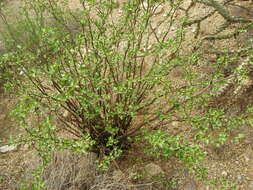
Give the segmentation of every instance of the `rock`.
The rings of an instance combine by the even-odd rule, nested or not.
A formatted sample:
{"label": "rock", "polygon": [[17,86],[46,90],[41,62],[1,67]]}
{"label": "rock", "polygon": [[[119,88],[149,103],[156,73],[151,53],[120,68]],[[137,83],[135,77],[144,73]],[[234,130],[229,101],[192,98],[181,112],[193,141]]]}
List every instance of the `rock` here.
{"label": "rock", "polygon": [[248,188],[249,190],[253,189],[253,181],[251,181],[248,186]]}
{"label": "rock", "polygon": [[181,8],[186,9],[191,5],[192,1],[182,1],[182,3],[180,5]]}
{"label": "rock", "polygon": [[197,186],[195,182],[193,180],[186,182],[184,185],[183,190],[197,190]]}
{"label": "rock", "polygon": [[22,149],[24,151],[30,150],[29,149],[29,145],[27,144],[25,144]]}
{"label": "rock", "polygon": [[6,145],[1,147],[0,148],[0,152],[3,153],[9,152],[15,150],[16,150],[17,147],[13,145]]}
{"label": "rock", "polygon": [[241,175],[238,175],[237,177],[237,181],[240,183],[242,183],[244,179],[245,178]]}
{"label": "rock", "polygon": [[251,12],[249,9],[245,9],[238,6],[230,6],[228,7],[231,15],[235,17],[236,17],[251,19],[253,16],[252,10]]}
{"label": "rock", "polygon": [[247,163],[251,160],[246,156],[244,157],[245,159],[246,164]]}
{"label": "rock", "polygon": [[197,26],[193,26],[191,30],[194,34],[197,30]]}
{"label": "rock", "polygon": [[226,171],[222,171],[221,175],[222,173],[222,176],[226,177],[228,174]]}
{"label": "rock", "polygon": [[161,167],[153,163],[151,163],[145,166],[145,170],[150,177],[156,176],[160,174],[163,174],[164,172],[161,168]]}
{"label": "rock", "polygon": [[164,7],[163,6],[158,4],[157,6],[156,4],[156,9],[155,14],[156,16],[161,14],[164,13]]}
{"label": "rock", "polygon": [[180,122],[176,121],[174,121],[170,124],[174,127],[179,127],[180,126]]}
{"label": "rock", "polygon": [[147,2],[143,2],[143,6],[146,10],[148,7],[148,3]]}
{"label": "rock", "polygon": [[125,176],[123,172],[119,170],[115,170],[114,172],[113,170],[112,179],[117,182],[118,182],[122,180],[122,178],[123,180]]}

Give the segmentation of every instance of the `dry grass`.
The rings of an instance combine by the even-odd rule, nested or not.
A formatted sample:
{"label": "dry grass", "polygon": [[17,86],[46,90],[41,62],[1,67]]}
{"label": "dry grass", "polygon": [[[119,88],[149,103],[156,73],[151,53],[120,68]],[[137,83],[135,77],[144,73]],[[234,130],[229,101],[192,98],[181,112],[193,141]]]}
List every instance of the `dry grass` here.
{"label": "dry grass", "polygon": [[82,154],[74,154],[68,151],[58,152],[54,153],[53,158],[51,162],[45,172],[44,177],[46,185],[46,190],[80,190],[89,189],[93,182],[96,174],[96,171],[94,161],[94,156],[90,155],[87,156]]}
{"label": "dry grass", "polygon": [[43,175],[46,185],[46,190],[149,190],[156,189],[153,183],[139,184],[130,184],[125,180],[118,180],[113,177],[110,172],[104,173],[97,171],[94,160],[95,160],[94,155],[75,154],[68,151],[62,152],[54,152],[53,158],[51,162],[46,170]]}

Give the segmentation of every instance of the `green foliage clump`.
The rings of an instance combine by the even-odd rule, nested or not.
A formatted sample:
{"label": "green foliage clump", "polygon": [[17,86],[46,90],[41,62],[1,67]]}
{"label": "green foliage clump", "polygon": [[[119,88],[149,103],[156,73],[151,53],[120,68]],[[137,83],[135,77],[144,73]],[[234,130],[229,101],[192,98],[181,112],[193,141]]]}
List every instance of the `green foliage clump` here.
{"label": "green foliage clump", "polygon": [[[20,125],[26,129],[28,135],[26,141],[33,142],[43,150],[51,150],[68,148],[78,152],[94,152],[105,159],[101,167],[106,167],[111,161],[122,154],[129,146],[129,139],[137,135],[141,128],[161,118],[166,118],[171,109],[167,109],[161,104],[171,92],[171,82],[168,77],[169,73],[180,60],[177,55],[183,39],[184,31],[180,27],[175,36],[171,37],[168,29],[158,34],[159,27],[154,30],[152,21],[156,7],[155,2],[148,1],[148,7],[143,7],[142,2],[137,0],[126,2],[121,9],[122,13],[116,20],[112,18],[113,12],[119,7],[112,1],[102,1],[98,4],[93,1],[82,2],[82,9],[74,11],[67,8],[67,1],[56,1],[35,1],[31,3],[24,0],[24,16],[18,27],[26,31],[28,43],[24,43],[17,38],[12,38],[11,33],[16,28],[9,30],[9,39],[7,45],[14,51],[1,57],[1,61],[8,71],[10,76],[14,76],[15,80],[11,80],[5,84],[7,88],[19,87],[20,99],[16,108],[13,113]],[[160,23],[172,22],[169,14]],[[35,11],[36,15],[30,15],[31,10]],[[72,29],[73,25],[77,29],[78,33]],[[135,118],[139,120],[136,125]],[[170,54],[166,53],[170,48]],[[69,24],[70,18],[73,23]]]}

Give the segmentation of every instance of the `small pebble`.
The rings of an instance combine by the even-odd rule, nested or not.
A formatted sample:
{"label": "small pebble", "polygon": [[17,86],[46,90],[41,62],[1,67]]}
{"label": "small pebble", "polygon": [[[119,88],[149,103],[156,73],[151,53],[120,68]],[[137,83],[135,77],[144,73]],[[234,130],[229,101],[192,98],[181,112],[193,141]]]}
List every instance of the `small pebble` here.
{"label": "small pebble", "polygon": [[251,160],[246,156],[245,157],[245,161],[248,162]]}
{"label": "small pebble", "polygon": [[222,173],[221,174],[226,177],[228,174],[226,171],[222,171]]}
{"label": "small pebble", "polygon": [[252,189],[253,189],[253,181],[249,183],[248,188],[249,190]]}
{"label": "small pebble", "polygon": [[238,182],[242,182],[243,178],[243,176],[239,175],[237,177]]}
{"label": "small pebble", "polygon": [[16,150],[17,147],[12,145],[6,145],[1,147],[0,146],[0,151],[1,153],[5,153],[11,151]]}

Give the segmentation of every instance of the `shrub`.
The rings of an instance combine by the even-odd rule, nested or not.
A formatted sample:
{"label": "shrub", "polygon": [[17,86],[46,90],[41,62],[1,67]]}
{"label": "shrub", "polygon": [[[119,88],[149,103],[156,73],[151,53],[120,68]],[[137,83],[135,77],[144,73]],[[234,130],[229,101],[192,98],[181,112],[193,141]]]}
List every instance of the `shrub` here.
{"label": "shrub", "polygon": [[[82,2],[82,10],[74,11],[67,8],[66,1],[47,0],[45,1],[24,2],[24,18],[21,25],[27,32],[29,43],[19,43],[17,39],[9,40],[10,47],[16,47],[13,52],[1,58],[4,65],[13,67],[9,70],[17,78],[6,85],[20,87],[21,97],[17,107],[13,114],[28,133],[30,142],[35,142],[44,150],[55,148],[61,149],[70,148],[78,152],[92,151],[99,155],[106,156],[104,160],[107,164],[129,146],[129,140],[133,137],[146,125],[165,117],[171,111],[177,107],[176,103],[169,109],[164,106],[166,99],[171,92],[171,82],[168,78],[168,74],[180,61],[178,54],[180,46],[183,41],[184,32],[181,27],[172,35],[169,28],[163,27],[170,23],[174,22],[171,14],[166,15],[154,29],[153,20],[156,11],[159,7],[156,2],[149,1],[146,3],[136,0],[125,3],[122,8],[118,18],[112,18],[118,6],[114,1],[102,1],[98,4],[93,1]],[[69,17],[73,20],[79,32],[75,33],[69,26]],[[37,11],[35,15],[30,16],[29,10]],[[38,118],[37,122],[32,121],[34,117]],[[175,6],[172,10],[179,7]]]}

